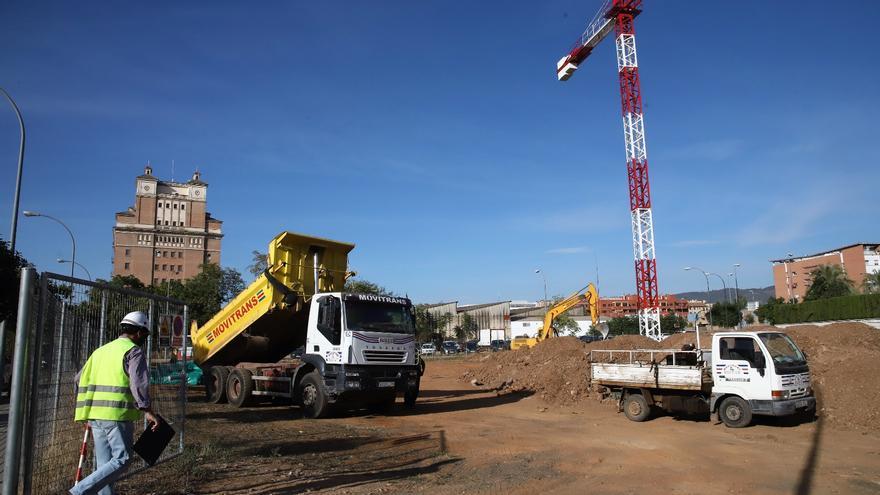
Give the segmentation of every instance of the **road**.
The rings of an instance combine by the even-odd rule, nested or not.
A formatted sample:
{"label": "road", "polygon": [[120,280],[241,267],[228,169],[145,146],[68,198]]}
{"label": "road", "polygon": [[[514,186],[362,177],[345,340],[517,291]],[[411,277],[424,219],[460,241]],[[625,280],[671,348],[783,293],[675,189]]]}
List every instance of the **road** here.
{"label": "road", "polygon": [[590,400],[570,408],[554,408],[527,394],[497,396],[494,391],[480,390],[458,378],[476,363],[472,360],[437,360],[429,363],[417,409],[409,413],[400,406],[387,416],[356,412],[329,419],[309,420],[298,418],[296,407],[268,406],[239,409],[193,402],[187,436],[195,442],[180,459],[130,478],[122,487],[121,493],[219,493],[237,494],[312,493],[355,494],[384,493],[567,494],[597,493],[680,494],[864,494],[880,492],[880,434],[826,428],[821,420],[798,425],[773,420],[736,430],[709,423],[706,418],[659,417],[643,423],[630,422],[611,405]]}

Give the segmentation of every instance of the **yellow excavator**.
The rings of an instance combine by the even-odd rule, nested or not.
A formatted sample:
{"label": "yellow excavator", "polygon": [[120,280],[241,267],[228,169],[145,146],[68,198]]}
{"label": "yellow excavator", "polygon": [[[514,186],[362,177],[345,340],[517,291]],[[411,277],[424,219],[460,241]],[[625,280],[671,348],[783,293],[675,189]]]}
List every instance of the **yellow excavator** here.
{"label": "yellow excavator", "polygon": [[516,337],[511,342],[511,351],[523,347],[532,347],[539,342],[551,337],[556,336],[557,332],[552,326],[553,320],[558,316],[564,313],[583,301],[587,301],[593,326],[598,325],[599,315],[598,293],[594,285],[591,283],[586,287],[581,289],[550,307],[545,314],[544,319],[543,327],[539,329],[536,337]]}

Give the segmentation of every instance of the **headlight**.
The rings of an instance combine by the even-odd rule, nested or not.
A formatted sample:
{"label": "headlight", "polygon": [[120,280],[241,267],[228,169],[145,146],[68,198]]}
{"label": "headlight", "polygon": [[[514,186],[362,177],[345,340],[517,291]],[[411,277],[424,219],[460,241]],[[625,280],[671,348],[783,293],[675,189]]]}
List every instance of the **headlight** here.
{"label": "headlight", "polygon": [[771,394],[772,399],[777,400],[785,400],[789,399],[790,395],[790,391],[786,390],[773,390],[772,389]]}

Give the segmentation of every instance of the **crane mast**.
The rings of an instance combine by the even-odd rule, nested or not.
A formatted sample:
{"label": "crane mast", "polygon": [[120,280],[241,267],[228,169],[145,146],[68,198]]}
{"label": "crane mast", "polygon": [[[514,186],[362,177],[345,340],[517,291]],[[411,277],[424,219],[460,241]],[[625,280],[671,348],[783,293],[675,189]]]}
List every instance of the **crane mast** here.
{"label": "crane mast", "polygon": [[637,296],[639,305],[638,313],[640,333],[656,340],[661,339],[659,296],[649,178],[643,114],[634,28],[634,19],[640,12],[641,0],[607,0],[567,55],[557,63],[557,76],[560,81],[568,80],[596,46],[613,30],[615,37],[626,153]]}

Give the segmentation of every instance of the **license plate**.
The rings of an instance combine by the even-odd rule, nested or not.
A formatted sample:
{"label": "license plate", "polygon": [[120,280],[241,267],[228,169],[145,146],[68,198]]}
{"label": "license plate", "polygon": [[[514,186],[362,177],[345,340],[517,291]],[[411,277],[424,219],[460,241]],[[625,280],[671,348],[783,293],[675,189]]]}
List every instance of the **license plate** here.
{"label": "license plate", "polygon": [[391,388],[395,387],[395,382],[391,381],[382,381],[378,382],[378,387],[383,388]]}
{"label": "license plate", "polygon": [[806,400],[798,400],[795,402],[795,406],[798,408],[803,407],[807,407],[808,401]]}

